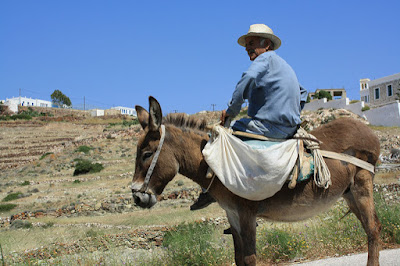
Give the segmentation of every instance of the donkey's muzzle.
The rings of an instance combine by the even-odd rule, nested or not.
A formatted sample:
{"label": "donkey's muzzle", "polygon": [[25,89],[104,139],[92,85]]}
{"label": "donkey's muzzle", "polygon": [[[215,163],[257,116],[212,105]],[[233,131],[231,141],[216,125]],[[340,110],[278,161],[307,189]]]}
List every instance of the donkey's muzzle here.
{"label": "donkey's muzzle", "polygon": [[141,192],[138,192],[132,191],[133,198],[136,205],[142,208],[150,208],[154,206],[157,202],[155,195]]}

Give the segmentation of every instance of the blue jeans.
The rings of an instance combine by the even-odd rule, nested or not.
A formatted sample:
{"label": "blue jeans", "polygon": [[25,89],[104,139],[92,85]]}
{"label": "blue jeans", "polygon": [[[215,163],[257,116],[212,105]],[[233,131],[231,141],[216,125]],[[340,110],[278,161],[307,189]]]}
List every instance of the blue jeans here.
{"label": "blue jeans", "polygon": [[292,137],[297,131],[297,127],[289,128],[285,129],[285,131],[272,124],[265,121],[262,121],[249,118],[242,118],[242,119],[234,121],[231,124],[232,129],[238,131],[246,132],[264,136],[272,138],[285,139]]}

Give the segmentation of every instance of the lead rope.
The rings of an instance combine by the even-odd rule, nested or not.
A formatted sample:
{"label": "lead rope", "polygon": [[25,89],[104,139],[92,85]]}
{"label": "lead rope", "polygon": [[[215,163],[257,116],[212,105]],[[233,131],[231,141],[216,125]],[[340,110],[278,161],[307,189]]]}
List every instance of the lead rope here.
{"label": "lead rope", "polygon": [[314,181],[317,186],[327,189],[331,184],[331,177],[330,172],[321,153],[319,143],[315,141],[311,141],[310,139],[317,139],[313,136],[300,127],[294,137],[299,137],[303,138],[303,141],[306,147],[311,150],[313,155],[315,167],[314,168]]}
{"label": "lead rope", "polygon": [[161,125],[161,136],[159,144],[153,158],[150,166],[148,170],[142,187],[140,191],[143,192],[147,192],[150,179],[156,164],[164,142],[165,136],[165,126],[163,125]]}

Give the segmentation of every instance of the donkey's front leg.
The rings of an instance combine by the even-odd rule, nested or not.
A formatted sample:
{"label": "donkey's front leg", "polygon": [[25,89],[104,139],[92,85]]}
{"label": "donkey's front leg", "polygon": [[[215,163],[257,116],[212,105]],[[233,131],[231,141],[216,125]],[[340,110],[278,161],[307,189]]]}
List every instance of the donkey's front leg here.
{"label": "donkey's front leg", "polygon": [[235,261],[236,265],[256,265],[256,215],[254,214],[239,212],[227,212],[228,219],[230,223],[231,227],[235,250]]}

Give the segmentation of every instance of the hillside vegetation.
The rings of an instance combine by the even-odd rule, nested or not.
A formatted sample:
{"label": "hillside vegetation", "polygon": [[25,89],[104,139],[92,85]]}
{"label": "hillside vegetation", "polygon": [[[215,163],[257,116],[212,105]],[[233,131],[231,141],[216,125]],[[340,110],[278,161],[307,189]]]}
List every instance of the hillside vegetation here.
{"label": "hillside vegetation", "polygon": [[[208,261],[198,261],[198,264],[231,265],[234,260],[231,237],[222,235],[222,231],[228,226],[224,211],[215,203],[200,211],[192,212],[188,209],[200,192],[199,186],[183,176],[178,176],[169,184],[156,205],[150,210],[143,210],[134,206],[131,194],[130,185],[134,169],[137,141],[142,131],[139,125],[131,120],[119,118],[105,119],[86,118],[59,120],[52,118],[48,120],[39,117],[31,120],[0,121],[0,228],[0,243],[3,253],[3,261],[6,265],[31,263],[66,264],[84,264],[89,265],[99,263],[136,265],[140,262],[156,265],[169,263],[171,248],[179,249],[180,253],[174,252],[174,260],[194,264],[192,258],[213,257]],[[279,263],[284,261],[313,259],[318,257],[366,251],[366,237],[353,214],[339,221],[347,211],[341,200],[332,211],[307,221],[286,225],[259,220],[259,254],[263,261]],[[383,199],[379,206],[399,206],[399,182],[400,174],[396,152],[400,146],[400,128],[372,127],[380,139],[382,148],[381,165],[376,179],[378,196]],[[342,116],[356,116],[344,110],[322,110],[303,114],[303,119],[311,129]],[[385,226],[391,229],[394,235],[384,234],[383,248],[399,246],[400,227],[388,220]],[[185,235],[196,235],[199,230],[207,233],[203,242],[209,245],[191,248],[190,239],[183,238],[182,234],[174,235],[174,231]],[[320,220],[325,220],[337,232],[337,236],[347,238],[339,242],[325,229],[317,229]],[[210,125],[217,122],[221,112],[206,112],[195,115],[207,119]],[[318,244],[320,253],[316,254],[310,247]],[[271,242],[270,235],[287,243]],[[187,250],[177,248],[183,245],[189,246]],[[196,248],[205,253],[195,254]],[[311,231],[320,233],[311,237]],[[270,250],[281,250],[279,254]],[[279,249],[277,246],[294,250]],[[381,214],[389,219],[389,214]]]}

